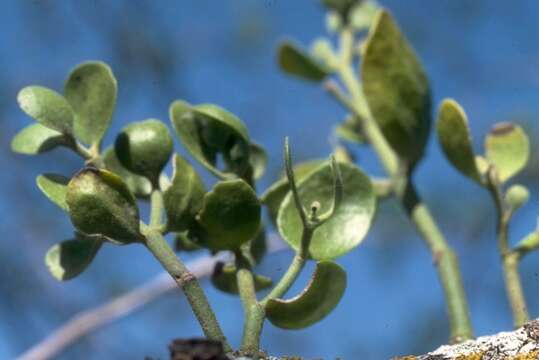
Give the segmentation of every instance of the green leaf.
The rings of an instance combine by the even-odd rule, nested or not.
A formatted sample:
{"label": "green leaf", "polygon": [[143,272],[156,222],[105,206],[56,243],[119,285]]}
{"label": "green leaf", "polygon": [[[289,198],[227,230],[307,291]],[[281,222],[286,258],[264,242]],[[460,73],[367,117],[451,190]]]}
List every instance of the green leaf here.
{"label": "green leaf", "polygon": [[176,153],[173,158],[174,170],[171,186],[164,192],[164,201],[167,217],[167,229],[171,231],[183,231],[188,229],[196,220],[196,216],[202,207],[203,199],[206,191],[202,180],[194,168],[183,158]]}
{"label": "green leaf", "polygon": [[135,198],[120,177],[106,170],[91,168],[85,168],[75,175],[68,184],[66,199],[71,220],[76,229],[84,234],[104,237],[113,242],[123,244],[140,241],[142,237],[139,230],[139,213]]}
{"label": "green leaf", "polygon": [[381,10],[376,16],[368,38],[363,59],[361,72],[364,93],[373,117],[380,127],[383,134],[397,154],[412,167],[421,159],[428,139],[431,123],[431,99],[428,81],[421,65],[413,50],[393,19],[387,11]]}
{"label": "green leaf", "polygon": [[117,157],[114,147],[110,145],[104,152],[103,159],[106,169],[121,177],[128,187],[131,192],[136,196],[142,198],[146,198],[150,196],[152,190],[152,186],[149,180],[143,176],[134,173],[126,169],[120,162]]}
{"label": "green leaf", "polygon": [[115,143],[115,148],[116,154],[121,164],[130,171],[148,178],[152,183],[157,183],[160,174],[172,155],[173,149],[173,139],[167,127],[160,121],[156,119],[148,119],[143,121],[135,122],[123,128],[121,133],[117,137]]}
{"label": "green leaf", "polygon": [[[283,175],[279,180],[272,184],[264,193],[261,197],[262,203],[268,207],[268,209],[271,221],[275,224],[280,206],[289,191],[288,179]],[[305,178],[326,162],[326,160],[316,159],[297,164],[293,169],[295,174],[296,181],[299,182]]]}
{"label": "green leaf", "polygon": [[335,263],[327,261],[318,262],[315,272],[309,284],[303,292],[297,296],[289,300],[275,299],[269,301],[266,306],[266,314],[271,323],[278,327],[286,329],[299,329],[308,327],[318,322],[328,315],[338,304],[343,295],[346,288],[347,278],[345,271]]}
{"label": "green leaf", "polygon": [[[334,259],[347,253],[360,244],[368,231],[375,212],[376,198],[370,179],[355,165],[348,163],[338,163],[341,173],[344,187],[342,200],[334,215],[316,229],[311,240],[309,251],[310,257],[316,260],[325,260]],[[303,180],[298,182],[298,192],[305,208],[309,209],[312,203],[316,201],[322,205],[318,212],[322,214],[327,212],[333,204],[334,192],[334,179],[330,164],[326,163]],[[294,203],[293,195],[290,191],[281,204],[277,219],[277,226],[282,237],[292,248],[299,250],[303,228],[301,219]]]}
{"label": "green leaf", "polygon": [[529,158],[529,140],[523,129],[519,126],[509,123],[500,123],[495,125],[486,138],[485,143],[486,156],[489,162],[496,168],[499,181],[504,182],[518,173],[526,166]]}
{"label": "green leaf", "polygon": [[189,235],[188,231],[183,231],[185,232],[177,233],[174,240],[174,244],[175,250],[179,252],[181,251],[190,252],[202,249],[202,247],[189,237]]}
{"label": "green leaf", "polygon": [[64,241],[53,246],[49,249],[45,257],[45,262],[50,272],[57,280],[64,281],[69,280],[77,276],[85,270],[94,258],[101,246],[102,242],[96,239],[80,237],[76,239]]}
{"label": "green leaf", "polygon": [[66,201],[67,184],[69,183],[70,179],[64,176],[55,174],[44,174],[40,175],[36,178],[36,182],[39,189],[44,193],[46,197],[58,206],[65,211],[68,211],[68,207]]}
{"label": "green leaf", "polygon": [[472,146],[472,142],[468,124],[467,116],[462,108],[455,100],[449,99],[445,99],[442,103],[439,110],[437,124],[437,135],[442,148],[447,158],[452,165],[464,175],[474,180],[481,184],[481,176],[478,168],[476,158]]}
{"label": "green leaf", "polygon": [[[218,289],[226,293],[233,294],[239,294],[236,276],[236,267],[232,264],[226,264],[219,262],[215,267],[213,273],[211,277],[211,281],[214,286]],[[260,291],[271,287],[272,283],[271,278],[256,274],[254,274],[255,291]]]}
{"label": "green leaf", "polygon": [[99,143],[105,134],[110,125],[116,103],[117,89],[117,83],[112,71],[108,65],[102,62],[91,61],[80,64],[70,73],[65,85],[64,93],[67,100],[70,104],[75,114],[74,123],[74,133],[80,140],[87,144],[92,144]]}
{"label": "green leaf", "polygon": [[68,144],[68,137],[65,135],[55,130],[50,129],[38,123],[26,127],[16,134],[11,143],[11,147],[12,151],[22,154],[33,155],[45,152],[53,149],[59,146]]}
{"label": "green leaf", "polygon": [[17,100],[21,109],[28,115],[43,125],[51,129],[56,130],[64,134],[72,134],[73,122],[74,115],[70,106],[66,99],[61,95],[50,89],[39,86],[29,86],[22,89],[18,94]]}
{"label": "green leaf", "polygon": [[[176,101],[171,104],[169,114],[173,125],[180,140],[193,157],[217,177],[225,179],[243,175],[249,167],[250,153],[250,143],[247,128],[235,115],[215,105],[207,104],[192,106],[182,101]],[[226,169],[222,170],[217,168],[217,156],[220,152]]]}
{"label": "green leaf", "polygon": [[324,65],[320,63],[313,57],[303,50],[298,46],[290,41],[283,41],[278,48],[278,61],[279,65],[284,72],[302,79],[317,82],[321,81],[331,72]]}
{"label": "green leaf", "polygon": [[260,203],[253,189],[244,181],[240,179],[217,182],[213,189],[204,196],[203,202],[203,206],[199,214],[198,220],[205,232],[203,239],[202,238],[203,245],[212,250],[236,250],[244,243],[252,239],[257,235],[260,225]]}
{"label": "green leaf", "polygon": [[528,202],[530,196],[529,191],[524,185],[516,184],[509,187],[505,195],[505,201],[513,212],[517,210]]}
{"label": "green leaf", "polygon": [[264,174],[266,169],[267,163],[267,154],[265,150],[262,146],[255,143],[250,143],[250,155],[249,162],[252,169],[253,174],[253,178],[256,180],[260,179]]}

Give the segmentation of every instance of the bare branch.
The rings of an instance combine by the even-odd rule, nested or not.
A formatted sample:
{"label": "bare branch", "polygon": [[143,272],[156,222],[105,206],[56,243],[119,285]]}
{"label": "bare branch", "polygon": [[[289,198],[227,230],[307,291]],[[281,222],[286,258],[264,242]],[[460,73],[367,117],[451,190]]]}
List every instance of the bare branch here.
{"label": "bare branch", "polygon": [[[73,343],[93,331],[125,316],[171,291],[178,287],[168,273],[163,272],[147,282],[101,305],[81,312],[75,315],[59,328],[50,334],[43,340],[19,356],[16,360],[40,360],[51,359]],[[191,272],[199,278],[207,277],[211,274],[217,261],[223,261],[223,256],[215,257],[204,256],[187,264]]]}

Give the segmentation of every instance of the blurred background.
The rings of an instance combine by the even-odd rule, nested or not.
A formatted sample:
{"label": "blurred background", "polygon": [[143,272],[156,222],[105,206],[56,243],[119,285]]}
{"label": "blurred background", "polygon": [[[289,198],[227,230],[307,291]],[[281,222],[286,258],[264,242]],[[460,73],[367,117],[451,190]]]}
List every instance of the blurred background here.
{"label": "blurred background", "polygon": [[[325,31],[324,12],[317,0],[152,1],[148,0],[104,1],[3,0],[0,15],[0,200],[0,359],[10,359],[35,344],[77,312],[102,303],[152,278],[161,271],[157,263],[141,246],[105,246],[89,269],[71,282],[59,283],[49,275],[42,259],[49,246],[72,235],[70,220],[35,187],[35,176],[47,171],[71,175],[81,167],[80,159],[63,148],[34,158],[13,154],[8,147],[13,135],[32,121],[17,108],[16,92],[26,85],[39,84],[61,91],[68,70],[81,61],[97,58],[110,64],[119,82],[119,97],[113,125],[104,143],[112,143],[115,133],[128,122],[156,117],[168,123],[168,105],[175,99],[216,103],[237,114],[248,126],[252,138],[266,147],[270,156],[268,171],[258,187],[262,190],[280,176],[283,136],[290,135],[296,161],[326,156],[331,152],[330,135],[335,124],[343,118],[345,112],[318,87],[289,78],[278,71],[275,59],[276,43],[287,35],[307,45]],[[539,194],[538,118],[539,112],[539,2],[535,0],[504,1],[500,0],[381,0],[393,13],[418,52],[429,75],[436,103],[448,96],[458,99],[469,115],[477,151],[482,151],[482,138],[495,122],[511,120],[522,124],[532,139],[533,149],[529,167],[515,180],[531,188],[532,200],[516,215],[510,234],[515,242],[535,228]],[[429,254],[395,201],[383,202],[372,230],[360,248],[338,260],[349,273],[349,287],[339,307],[326,320],[302,331],[282,331],[266,323],[261,346],[276,355],[301,355],[308,359],[386,359],[396,355],[425,353],[448,340],[448,326],[442,294]],[[415,175],[418,186],[449,241],[459,254],[477,336],[512,328],[494,236],[494,207],[488,194],[449,166],[432,136],[427,155]],[[143,359],[145,355],[167,359],[167,346],[172,338],[202,335],[186,301],[175,291],[137,312],[87,336],[68,349],[58,359]],[[217,292],[204,280],[212,304],[234,346],[240,342],[242,312],[238,298]],[[521,269],[531,316],[539,317],[539,253],[524,259]],[[266,257],[259,271],[276,279],[285,269],[292,255],[288,251]],[[369,151],[353,149],[366,169],[375,174],[382,174]],[[306,270],[292,293],[304,286],[310,273]],[[214,180],[205,174],[208,186]],[[185,154],[179,143],[176,149]]]}

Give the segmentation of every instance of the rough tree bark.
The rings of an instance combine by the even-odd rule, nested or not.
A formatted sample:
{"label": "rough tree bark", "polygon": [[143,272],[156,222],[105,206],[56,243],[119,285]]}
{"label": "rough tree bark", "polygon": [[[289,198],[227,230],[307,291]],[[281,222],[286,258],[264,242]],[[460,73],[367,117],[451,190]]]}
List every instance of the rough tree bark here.
{"label": "rough tree bark", "polygon": [[511,332],[501,332],[495,335],[480,337],[474,340],[470,340],[460,344],[452,345],[444,345],[426,355],[398,357],[392,360],[535,360],[539,359],[539,319],[526,323],[523,327]]}

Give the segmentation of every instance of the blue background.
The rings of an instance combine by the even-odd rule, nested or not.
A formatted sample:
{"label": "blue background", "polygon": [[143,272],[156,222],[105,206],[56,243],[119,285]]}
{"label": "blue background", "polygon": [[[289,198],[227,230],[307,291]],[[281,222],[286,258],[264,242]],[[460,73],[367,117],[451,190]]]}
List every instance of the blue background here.
{"label": "blue background", "polygon": [[[136,286],[160,272],[158,264],[141,246],[105,247],[85,274],[72,281],[58,284],[48,273],[41,259],[51,245],[72,235],[70,220],[44,198],[35,185],[35,176],[46,171],[72,175],[81,165],[78,158],[64,149],[32,158],[11,153],[8,145],[16,132],[32,121],[17,108],[16,92],[25,85],[38,84],[61,90],[68,70],[81,61],[97,58],[110,64],[119,82],[118,107],[105,143],[113,141],[115,133],[128,122],[157,116],[168,123],[167,106],[178,97],[194,103],[211,101],[232,111],[245,121],[253,139],[266,146],[270,155],[269,170],[258,188],[263,189],[277,177],[282,166],[281,149],[284,136],[290,135],[296,160],[326,156],[330,153],[329,133],[345,112],[317,86],[293,80],[280,73],[275,63],[275,46],[286,35],[307,44],[324,32],[324,14],[317,0],[294,0],[103,1],[4,0],[0,13],[0,358],[12,358],[48,334],[78,311],[101,303]],[[381,1],[392,11],[419,54],[430,77],[436,104],[444,97],[455,97],[468,112],[477,151],[482,151],[482,136],[495,122],[508,120],[520,122],[532,137],[533,149],[529,167],[516,180],[532,189],[531,202],[516,215],[511,231],[512,242],[521,238],[536,227],[539,164],[536,121],[539,110],[539,2],[532,0],[505,1],[497,0]],[[382,205],[375,223],[363,245],[338,261],[349,271],[349,287],[341,304],[326,320],[304,331],[285,331],[266,324],[261,345],[276,355],[301,355],[307,358],[386,359],[392,356],[425,352],[447,341],[448,333],[444,302],[429,253],[396,203],[390,200]],[[455,172],[444,158],[434,137],[430,140],[427,158],[422,162],[415,176],[419,189],[460,258],[476,333],[480,335],[510,329],[512,322],[505,295],[494,237],[494,207],[487,193]],[[166,346],[172,338],[202,334],[184,299],[174,292],[133,314],[82,339],[63,354],[59,359],[141,359],[147,355],[167,358]],[[239,343],[242,313],[238,299],[205,287],[220,319],[234,346]],[[539,316],[539,253],[524,259],[521,269],[531,315]],[[259,271],[277,278],[291,259],[290,251],[267,257]],[[370,151],[357,152],[364,167],[376,175],[382,174]],[[309,274],[306,270],[294,292],[304,285]]]}

